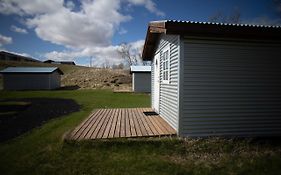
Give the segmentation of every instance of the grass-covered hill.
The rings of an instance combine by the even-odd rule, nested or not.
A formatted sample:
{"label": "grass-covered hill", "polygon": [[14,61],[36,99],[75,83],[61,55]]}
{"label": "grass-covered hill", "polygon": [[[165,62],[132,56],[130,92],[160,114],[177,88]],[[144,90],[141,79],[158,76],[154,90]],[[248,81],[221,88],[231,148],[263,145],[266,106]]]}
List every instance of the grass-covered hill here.
{"label": "grass-covered hill", "polygon": [[[81,89],[129,89],[131,85],[131,76],[128,70],[103,68],[94,68],[72,65],[42,63],[26,62],[10,61],[0,61],[0,70],[10,66],[17,67],[21,66],[36,67],[58,67],[65,73],[62,77],[62,86],[67,88],[68,87],[77,87]],[[0,75],[0,85],[2,88],[2,78]]]}

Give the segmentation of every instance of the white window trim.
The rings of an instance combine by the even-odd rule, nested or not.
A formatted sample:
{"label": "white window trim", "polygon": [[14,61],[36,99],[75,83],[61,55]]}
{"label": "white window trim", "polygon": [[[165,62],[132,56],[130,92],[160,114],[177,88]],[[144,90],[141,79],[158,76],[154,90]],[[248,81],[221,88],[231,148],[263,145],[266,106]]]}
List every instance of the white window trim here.
{"label": "white window trim", "polygon": [[[162,71],[161,69],[162,73],[162,83],[165,84],[170,84],[170,44],[168,44],[168,45],[164,47],[161,54],[162,58],[161,62],[162,64]],[[167,62],[168,62],[167,66],[168,64],[167,69],[167,75],[168,79],[166,80],[164,80],[164,67],[163,54],[167,51],[168,51]]]}

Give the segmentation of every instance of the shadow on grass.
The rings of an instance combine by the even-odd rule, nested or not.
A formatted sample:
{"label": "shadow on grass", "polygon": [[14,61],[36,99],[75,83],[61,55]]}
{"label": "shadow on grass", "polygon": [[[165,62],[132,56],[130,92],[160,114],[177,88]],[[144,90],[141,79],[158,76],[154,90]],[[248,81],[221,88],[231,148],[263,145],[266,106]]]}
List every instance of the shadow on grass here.
{"label": "shadow on grass", "polygon": [[42,125],[51,119],[60,117],[80,110],[80,106],[72,99],[47,98],[27,98],[23,99],[5,99],[0,101],[0,142],[2,142],[16,137],[34,128]]}
{"label": "shadow on grass", "polygon": [[56,90],[76,90],[80,89],[80,86],[76,85],[72,85],[74,86],[65,86],[61,87],[58,89]]}

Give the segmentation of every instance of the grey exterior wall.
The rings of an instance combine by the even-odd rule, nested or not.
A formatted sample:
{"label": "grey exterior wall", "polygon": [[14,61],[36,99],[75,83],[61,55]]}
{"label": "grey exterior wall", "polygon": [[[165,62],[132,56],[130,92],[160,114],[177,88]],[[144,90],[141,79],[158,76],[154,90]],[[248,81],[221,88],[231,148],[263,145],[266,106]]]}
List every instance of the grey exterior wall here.
{"label": "grey exterior wall", "polygon": [[15,74],[4,74],[3,77],[3,84],[4,90],[40,90],[60,88],[60,74],[56,71],[51,74],[21,74],[23,73]]}
{"label": "grey exterior wall", "polygon": [[132,74],[133,82],[133,91],[136,92],[151,92],[151,73],[149,72],[136,72]]}
{"label": "grey exterior wall", "polygon": [[61,87],[61,75],[56,71],[51,74],[49,74],[50,76],[50,89],[56,89],[60,87]]}
{"label": "grey exterior wall", "polygon": [[280,44],[271,44],[263,42],[230,41],[199,39],[191,39],[185,38],[183,51],[184,53],[184,58],[181,62],[183,68],[181,73],[182,87],[180,102],[181,103],[180,120],[180,136],[215,136],[219,135],[230,136],[264,136],[281,135],[281,59]]}
{"label": "grey exterior wall", "polygon": [[[157,48],[156,51],[156,55],[159,51],[160,53],[160,92],[159,90],[160,95],[159,110],[160,116],[166,120],[174,129],[178,130],[178,75],[178,71],[179,49],[179,36],[175,35],[162,35]],[[170,58],[170,65],[169,72],[170,76],[169,83],[167,84],[163,83],[163,78],[162,69],[163,71],[162,62],[162,56],[161,52],[168,44],[170,48],[169,56]],[[153,88],[153,81],[154,75],[152,72],[152,86]],[[154,69],[152,64],[152,71],[153,73]],[[154,95],[152,92],[152,100]],[[153,104],[153,99],[152,102]]]}
{"label": "grey exterior wall", "polygon": [[151,105],[153,108],[154,104],[154,73],[155,75],[154,70],[154,64],[152,59],[151,64]]}

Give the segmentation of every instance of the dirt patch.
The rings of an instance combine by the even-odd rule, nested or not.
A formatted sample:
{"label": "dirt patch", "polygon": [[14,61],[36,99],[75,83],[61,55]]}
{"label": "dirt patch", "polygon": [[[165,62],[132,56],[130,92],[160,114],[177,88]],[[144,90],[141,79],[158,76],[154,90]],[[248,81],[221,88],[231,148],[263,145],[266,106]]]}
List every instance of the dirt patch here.
{"label": "dirt patch", "polygon": [[[0,70],[1,70],[7,67],[23,66],[34,67],[32,66],[41,67],[46,67],[44,66],[53,67],[58,67],[62,70],[64,74],[61,79],[62,89],[66,90],[71,89],[110,89],[114,90],[119,89],[131,90],[131,84],[132,78],[129,69],[123,69],[101,68],[88,67],[69,65],[57,64],[37,63],[29,62],[7,61],[0,61]],[[0,91],[3,86],[3,80],[0,74]]]}
{"label": "dirt patch", "polygon": [[[0,142],[2,142],[16,137],[34,128],[42,125],[51,119],[63,116],[73,112],[79,111],[80,107],[74,100],[70,99],[43,98],[33,98],[31,99],[25,99],[1,100],[0,103],[1,107],[0,108]],[[22,102],[28,105],[18,105],[17,102]]]}
{"label": "dirt patch", "polygon": [[123,88],[128,87],[129,90],[131,86],[131,82],[132,78],[128,70],[118,69],[96,68],[80,68],[62,76],[62,85],[65,86],[77,86],[82,89],[115,89],[121,87]]}

